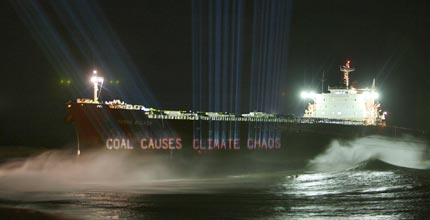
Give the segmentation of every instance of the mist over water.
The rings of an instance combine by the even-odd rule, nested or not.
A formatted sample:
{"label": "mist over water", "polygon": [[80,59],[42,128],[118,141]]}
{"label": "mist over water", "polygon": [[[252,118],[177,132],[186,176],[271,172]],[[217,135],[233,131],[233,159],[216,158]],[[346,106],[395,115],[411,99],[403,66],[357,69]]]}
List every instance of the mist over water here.
{"label": "mist over water", "polygon": [[123,152],[108,153],[98,152],[90,152],[79,158],[67,151],[47,151],[41,154],[22,160],[8,162],[0,165],[0,192],[21,191],[58,191],[95,189],[100,190],[118,190],[122,191],[145,190],[149,192],[174,192],[207,191],[237,184],[246,184],[252,182],[253,187],[264,186],[274,176],[283,174],[288,175],[295,172],[333,172],[347,170],[356,166],[362,162],[371,159],[377,159],[397,166],[418,169],[426,169],[430,168],[425,142],[409,137],[405,137],[395,140],[377,136],[370,136],[347,142],[335,140],[331,143],[327,150],[310,161],[306,170],[299,170],[274,173],[251,173],[221,176],[217,178],[207,178],[197,174],[199,168],[204,170],[206,166],[194,166],[196,175],[190,175],[194,170],[182,170],[166,162],[166,157],[158,159],[156,155],[150,162],[136,154]]}
{"label": "mist over water", "polygon": [[369,136],[346,142],[342,142],[338,140],[333,141],[324,153],[320,154],[309,162],[309,166],[311,170],[319,172],[339,171],[348,169],[358,165],[361,162],[371,159],[377,159],[397,166],[418,169],[430,169],[429,154],[425,141],[410,136],[406,136],[396,139],[390,139],[380,136]]}
{"label": "mist over water", "polygon": [[268,173],[228,175],[218,176],[209,176],[201,174],[214,168],[201,163],[194,165],[194,161],[186,161],[187,166],[196,169],[185,169],[169,162],[168,155],[155,155],[150,158],[144,158],[140,155],[132,152],[110,152],[96,151],[87,153],[79,158],[68,151],[47,151],[41,154],[22,160],[12,161],[0,165],[0,196],[16,192],[52,192],[85,191],[91,190],[102,191],[140,192],[147,193],[199,193],[238,188],[257,188],[267,185],[276,174]]}
{"label": "mist over water", "polygon": [[0,166],[0,187],[4,189],[20,191],[52,191],[71,190],[88,189],[94,187],[123,187],[135,184],[140,184],[173,176],[165,166],[161,164],[144,164],[132,155],[126,153],[110,154],[99,152],[94,152],[79,158],[69,152],[61,151],[48,151],[39,155],[20,161],[9,162]]}

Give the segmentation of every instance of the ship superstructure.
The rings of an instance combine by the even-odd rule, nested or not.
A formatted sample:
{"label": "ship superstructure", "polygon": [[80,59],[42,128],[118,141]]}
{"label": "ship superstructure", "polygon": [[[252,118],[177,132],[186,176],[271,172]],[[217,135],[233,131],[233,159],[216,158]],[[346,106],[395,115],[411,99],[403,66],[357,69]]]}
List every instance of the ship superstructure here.
{"label": "ship superstructure", "polygon": [[[365,122],[362,120],[357,120],[351,117],[326,117],[330,115],[320,111],[316,111],[310,112],[318,106],[324,104],[325,98],[323,98],[321,102],[321,97],[332,94],[323,94],[307,93],[301,96],[314,99],[315,104],[310,104],[306,112],[305,117],[299,117],[292,115],[283,115],[261,112],[250,112],[239,115],[223,112],[194,112],[190,110],[163,110],[152,108],[148,108],[143,105],[137,104],[130,104],[118,99],[107,101],[100,101],[100,96],[104,81],[104,77],[98,75],[98,70],[93,70],[90,81],[93,85],[93,98],[78,98],[76,103],[81,104],[92,104],[97,106],[97,108],[104,108],[133,111],[140,111],[147,117],[150,119],[186,120],[197,121],[204,121],[259,122],[288,123],[326,123],[350,125],[357,125],[370,124]],[[355,93],[361,97],[361,94],[357,94],[357,90],[353,89],[328,89],[333,92],[333,96],[325,102],[325,105],[318,109],[328,108],[334,111],[338,105],[338,103],[341,98],[340,94],[351,94]],[[369,95],[375,95],[374,90],[368,89],[370,91],[374,92]],[[368,92],[362,93],[367,97]],[[370,100],[365,100],[370,103]],[[333,102],[328,101],[333,99]]]}
{"label": "ship superstructure", "polygon": [[356,88],[350,86],[349,79],[349,73],[356,70],[350,66],[350,61],[348,60],[345,65],[340,67],[340,69],[344,74],[344,87],[328,87],[328,93],[302,92],[301,97],[305,99],[310,99],[312,103],[309,103],[304,115],[305,118],[322,118],[355,121],[370,125],[384,124],[386,115],[386,112],[382,112],[380,103],[378,102],[379,94],[376,88],[374,79],[371,87],[362,89]]}

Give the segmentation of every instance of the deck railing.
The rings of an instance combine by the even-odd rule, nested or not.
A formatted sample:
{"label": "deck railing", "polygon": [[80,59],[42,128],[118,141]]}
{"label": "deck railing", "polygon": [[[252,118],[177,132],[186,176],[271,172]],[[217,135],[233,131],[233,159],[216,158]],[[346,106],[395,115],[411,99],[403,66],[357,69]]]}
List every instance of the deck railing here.
{"label": "deck railing", "polygon": [[293,116],[283,115],[272,117],[253,117],[247,116],[249,117],[237,116],[221,116],[223,115],[215,116],[193,115],[179,115],[171,116],[173,115],[151,114],[147,114],[148,118],[153,119],[179,120],[187,120],[196,121],[200,120],[207,121],[229,121],[236,122],[234,121],[247,122],[258,122],[281,123],[309,123],[307,124],[314,123],[334,124],[349,125],[366,125],[365,122],[358,121],[344,120],[333,119],[319,118],[308,118]]}

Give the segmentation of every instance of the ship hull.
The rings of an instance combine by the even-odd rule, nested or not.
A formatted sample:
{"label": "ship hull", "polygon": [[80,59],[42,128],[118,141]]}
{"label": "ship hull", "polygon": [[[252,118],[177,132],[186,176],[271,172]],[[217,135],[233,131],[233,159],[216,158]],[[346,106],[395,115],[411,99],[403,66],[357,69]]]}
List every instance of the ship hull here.
{"label": "ship hull", "polygon": [[397,128],[384,126],[351,125],[331,123],[318,123],[282,122],[258,120],[224,120],[219,117],[213,120],[197,120],[179,116],[167,118],[150,118],[144,111],[128,109],[116,109],[103,104],[75,103],[68,103],[68,114],[66,120],[75,124],[79,148],[82,155],[94,151],[117,154],[126,152],[140,157],[147,161],[168,163],[186,170],[205,170],[209,172],[220,171],[233,172],[296,169],[304,168],[309,161],[325,151],[333,141],[348,142],[361,137],[376,136],[393,139],[397,138],[405,134],[417,136],[416,132],[402,130]]}

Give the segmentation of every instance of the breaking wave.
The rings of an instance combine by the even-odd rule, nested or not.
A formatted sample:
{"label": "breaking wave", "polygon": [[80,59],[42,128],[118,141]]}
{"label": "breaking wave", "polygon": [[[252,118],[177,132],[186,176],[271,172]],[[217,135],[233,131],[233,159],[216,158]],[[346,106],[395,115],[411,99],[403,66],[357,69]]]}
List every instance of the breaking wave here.
{"label": "breaking wave", "polygon": [[357,164],[357,166],[349,170],[352,171],[365,171],[363,170],[370,171],[399,171],[403,172],[408,173],[414,172],[415,173],[422,170],[428,173],[429,169],[421,169],[411,168],[399,166],[382,161],[382,160],[372,158]]}
{"label": "breaking wave", "polygon": [[339,171],[353,168],[361,164],[365,163],[367,167],[374,165],[385,167],[390,169],[395,167],[388,167],[385,165],[390,164],[397,167],[402,167],[414,169],[430,169],[430,163],[428,159],[428,150],[425,142],[409,137],[404,137],[400,139],[389,139],[385,137],[375,136],[368,136],[348,142],[343,142],[336,140],[332,142],[325,152],[319,155],[310,161],[309,160],[308,167],[312,170],[322,172]]}

